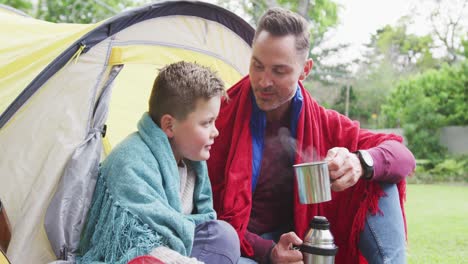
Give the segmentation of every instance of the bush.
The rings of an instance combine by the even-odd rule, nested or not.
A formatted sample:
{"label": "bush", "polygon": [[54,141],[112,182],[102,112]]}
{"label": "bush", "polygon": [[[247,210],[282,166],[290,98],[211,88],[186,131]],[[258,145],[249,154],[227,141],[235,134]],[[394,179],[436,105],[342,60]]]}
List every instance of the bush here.
{"label": "bush", "polygon": [[408,179],[408,183],[429,183],[452,182],[459,182],[468,183],[468,155],[463,155],[461,156],[448,156],[444,159],[439,161],[422,160],[418,160],[416,170],[413,176]]}
{"label": "bush", "polygon": [[382,111],[385,117],[387,127],[395,127],[401,124],[408,142],[408,146],[417,158],[422,159],[428,159],[436,161],[440,160],[446,155],[446,150],[439,142],[440,128],[450,125],[464,125],[468,124],[468,106],[467,102],[468,86],[468,62],[466,61],[458,66],[443,66],[439,71],[431,70],[426,72],[411,79],[400,82],[386,104],[382,106]]}

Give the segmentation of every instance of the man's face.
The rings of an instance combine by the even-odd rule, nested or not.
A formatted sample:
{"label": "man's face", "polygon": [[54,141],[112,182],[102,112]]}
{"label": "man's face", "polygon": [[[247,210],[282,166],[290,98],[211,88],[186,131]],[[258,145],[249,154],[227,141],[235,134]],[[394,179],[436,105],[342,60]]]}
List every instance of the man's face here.
{"label": "man's face", "polygon": [[256,101],[259,108],[268,113],[275,112],[284,112],[288,107],[289,103],[296,91],[298,81],[305,78],[312,65],[306,62],[305,56],[297,52],[295,46],[295,37],[292,35],[278,37],[271,35],[268,31],[263,31],[259,33],[253,45],[252,56],[249,71],[251,84]]}

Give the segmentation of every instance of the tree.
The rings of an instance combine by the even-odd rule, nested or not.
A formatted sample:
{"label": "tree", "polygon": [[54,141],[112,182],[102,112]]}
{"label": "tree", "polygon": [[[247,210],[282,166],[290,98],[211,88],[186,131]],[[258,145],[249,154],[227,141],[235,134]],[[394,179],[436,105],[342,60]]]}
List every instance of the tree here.
{"label": "tree", "polygon": [[333,109],[341,113],[347,114],[350,118],[354,120],[359,120],[368,119],[372,116],[369,111],[363,111],[362,107],[360,107],[357,103],[358,98],[355,91],[354,87],[348,84],[344,85],[340,88],[340,94],[336,99],[334,103]]}
{"label": "tree", "polygon": [[94,23],[108,18],[119,13],[126,8],[137,6],[150,1],[148,0],[97,0],[93,1],[85,0],[39,0],[35,1],[29,0],[0,0],[0,3],[8,5],[23,11],[36,18],[51,22],[64,23]]}
{"label": "tree", "polygon": [[30,14],[32,10],[33,6],[31,2],[32,1],[24,0],[0,0],[0,4],[7,5],[22,11],[28,14]]}
{"label": "tree", "polygon": [[263,13],[269,8],[276,6],[280,6],[291,10],[301,15],[311,23],[311,40],[312,46],[318,45],[321,41],[325,32],[331,27],[336,26],[338,21],[338,6],[333,0],[317,0],[313,1],[309,0],[300,0],[296,1],[286,0],[242,0],[238,1],[222,0],[217,0],[218,4],[230,10],[240,10],[245,13],[247,18],[254,26]]}
{"label": "tree", "polygon": [[[356,91],[355,92],[358,99],[355,103],[357,108],[359,108],[360,116],[364,119],[360,119],[361,123],[368,123],[370,122],[369,118],[374,114],[380,118],[382,118],[381,111],[381,105],[387,101],[389,95],[397,84],[400,76],[394,69],[394,67],[389,61],[384,61],[371,69],[363,68],[357,75],[355,82]],[[379,119],[378,124],[384,124]]]}
{"label": "tree", "polygon": [[414,74],[438,67],[438,60],[433,57],[431,50],[433,47],[433,41],[431,35],[416,36],[418,35],[408,33],[408,27],[411,23],[411,19],[408,17],[401,18],[396,26],[387,25],[377,31],[371,37],[370,42],[366,45],[367,50],[359,64],[354,83],[355,87],[355,93],[358,99],[356,103],[360,110],[359,111],[362,123],[368,123],[373,115],[378,117],[377,123],[381,125],[385,123],[381,114],[381,105],[387,101],[389,95],[395,88],[400,80]]}
{"label": "tree", "polygon": [[436,67],[437,61],[432,55],[431,50],[434,46],[432,37],[429,35],[418,36],[414,34],[408,33],[408,25],[412,23],[410,17],[402,17],[396,27],[388,25],[378,30],[372,35],[370,43],[367,46],[368,52],[365,56],[365,62],[371,63],[365,66],[378,66],[382,63],[389,63],[394,66],[394,70],[400,74],[404,74],[419,72]]}
{"label": "tree", "polygon": [[142,4],[144,1],[122,0],[96,0],[92,1],[84,0],[79,1],[75,0],[38,0],[38,7],[35,17],[48,21],[54,22],[77,23],[95,23],[113,16],[119,13],[124,9]]}
{"label": "tree", "polygon": [[310,55],[314,62],[314,69],[306,80],[306,84],[312,80],[318,81],[321,85],[326,86],[334,86],[339,85],[344,82],[348,82],[349,79],[352,79],[352,71],[350,70],[351,66],[357,62],[357,60],[346,62],[340,62],[333,64],[328,64],[324,63],[324,60],[331,57],[335,57],[340,51],[349,47],[349,44],[338,44],[337,46],[329,47],[325,48],[319,47],[312,48]]}
{"label": "tree", "polygon": [[468,22],[468,0],[454,0],[448,1],[434,0],[436,5],[429,15],[429,20],[432,26],[432,32],[437,40],[441,45],[447,54],[444,59],[447,63],[452,64],[466,58],[466,48],[463,47],[468,40],[467,38],[468,32],[466,26]]}
{"label": "tree", "polygon": [[464,61],[461,65],[444,65],[440,70],[430,70],[414,77],[400,82],[389,98],[388,102],[382,106],[382,112],[386,115],[389,126],[395,126],[397,122],[403,126],[409,145],[417,158],[440,159],[444,153],[444,149],[439,144],[439,131],[441,127],[445,126],[468,125],[468,117],[466,114],[468,111],[467,97],[468,93],[468,61]]}
{"label": "tree", "polygon": [[466,61],[467,58],[468,60],[468,37],[466,40],[462,40],[462,44],[464,52],[463,51],[463,55]]}
{"label": "tree", "polygon": [[300,0],[296,1],[286,0],[242,0],[238,1],[222,0],[218,0],[218,4],[230,10],[234,10],[245,14],[244,18],[249,21],[254,26],[261,16],[269,7],[280,6],[298,13],[308,20],[310,24],[311,42],[310,55],[314,62],[314,69],[308,79],[309,81],[313,80],[317,80],[326,85],[335,84],[333,81],[337,75],[341,77],[347,76],[351,73],[348,69],[349,63],[342,63],[334,65],[327,65],[322,63],[322,58],[329,56],[337,52],[342,49],[347,47],[347,45],[340,45],[328,48],[320,48],[316,49],[316,47],[321,47],[325,39],[325,33],[330,29],[334,27],[338,24],[338,11],[339,5],[333,0]]}

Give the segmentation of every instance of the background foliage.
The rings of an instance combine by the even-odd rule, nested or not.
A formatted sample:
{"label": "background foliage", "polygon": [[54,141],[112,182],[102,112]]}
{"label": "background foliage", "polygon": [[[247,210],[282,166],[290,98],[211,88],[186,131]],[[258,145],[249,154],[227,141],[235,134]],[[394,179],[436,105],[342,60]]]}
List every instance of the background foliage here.
{"label": "background foliage", "polygon": [[[417,34],[409,30],[414,23],[417,11],[402,16],[396,25],[386,25],[375,31],[365,47],[365,51],[360,58],[352,61],[337,60],[333,63],[327,62],[327,58],[338,57],[348,48],[348,44],[331,45],[327,44],[333,30],[340,22],[340,5],[334,0],[216,0],[217,4],[239,14],[253,26],[268,7],[281,6],[292,10],[302,15],[310,22],[311,42],[310,56],[314,59],[314,70],[303,84],[321,104],[339,111],[360,122],[363,128],[386,128],[403,127],[410,148],[419,160],[429,160],[421,167],[426,176],[449,169],[453,172],[465,166],[466,157],[446,157],[446,151],[439,143],[440,128],[447,125],[468,125],[467,115],[468,63],[468,26],[462,22],[466,17],[468,6],[468,0],[453,0],[449,1],[429,0],[425,3],[432,3],[427,20],[430,30],[427,34]],[[5,4],[21,10],[34,17],[52,22],[69,23],[94,23],[113,16],[127,9],[154,1],[144,0],[0,0],[0,4]],[[446,158],[455,162],[442,162]],[[418,9],[425,9],[426,5],[421,5]]]}
{"label": "background foliage", "polygon": [[442,157],[445,152],[444,148],[439,144],[439,139],[440,129],[445,126],[451,126],[464,125],[468,124],[468,97],[468,62],[464,61],[461,65],[457,65],[453,66],[445,65],[439,70],[430,70],[426,72],[399,83],[395,91],[392,93],[387,102],[383,107],[383,111],[387,118],[386,122],[388,127],[393,127],[400,123],[402,124],[408,141],[408,145],[413,152],[418,158],[427,159],[436,159]]}
{"label": "background foliage", "polygon": [[36,18],[52,22],[69,23],[94,23],[108,18],[119,13],[123,10],[132,7],[137,6],[151,1],[139,0],[65,0],[39,0],[35,1],[27,0],[0,0],[0,4],[5,4],[23,11],[28,14]]}

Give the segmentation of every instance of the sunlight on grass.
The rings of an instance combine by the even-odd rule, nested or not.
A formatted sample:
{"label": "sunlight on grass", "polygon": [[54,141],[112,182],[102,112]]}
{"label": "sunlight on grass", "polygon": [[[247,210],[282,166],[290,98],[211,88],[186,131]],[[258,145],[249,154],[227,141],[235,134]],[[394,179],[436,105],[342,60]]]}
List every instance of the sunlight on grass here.
{"label": "sunlight on grass", "polygon": [[468,186],[438,185],[408,185],[407,192],[406,212],[409,232],[408,237],[408,263],[412,263],[416,264],[423,263],[468,263]]}

